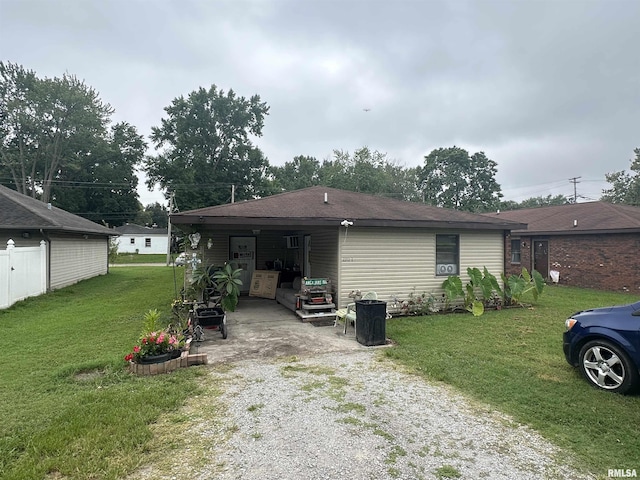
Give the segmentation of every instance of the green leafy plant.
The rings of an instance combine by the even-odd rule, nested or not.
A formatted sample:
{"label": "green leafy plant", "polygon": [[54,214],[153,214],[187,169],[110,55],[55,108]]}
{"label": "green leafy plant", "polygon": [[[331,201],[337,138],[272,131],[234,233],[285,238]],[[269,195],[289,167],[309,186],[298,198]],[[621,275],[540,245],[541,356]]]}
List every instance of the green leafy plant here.
{"label": "green leafy plant", "polygon": [[226,264],[222,269],[215,272],[212,278],[220,295],[220,304],[223,309],[229,311],[234,311],[238,303],[240,292],[240,287],[243,283],[239,277],[243,269],[235,268],[230,264]]}
{"label": "green leafy plant", "polygon": [[115,237],[111,237],[109,241],[108,254],[108,260],[110,264],[116,263],[116,261],[118,257],[118,243]]}
{"label": "green leafy plant", "polygon": [[465,293],[462,286],[462,282],[459,276],[450,276],[442,282],[442,287],[444,291],[445,303],[445,310],[451,309],[453,303],[460,297],[464,297]]}
{"label": "green leafy plant", "polygon": [[206,289],[211,288],[214,284],[214,279],[210,276],[207,268],[199,267],[194,269],[191,275],[190,288],[187,294],[194,297],[197,301],[205,301],[205,293]]}
{"label": "green leafy plant", "polygon": [[150,309],[144,314],[143,319],[143,334],[147,334],[156,331],[160,329],[159,322],[161,316],[160,312],[156,309]]}
{"label": "green leafy plant", "polygon": [[520,275],[512,275],[507,278],[503,273],[502,277],[504,284],[504,293],[503,297],[506,305],[521,305],[523,295],[531,292],[535,302],[542,293],[545,285],[545,282],[541,274],[533,269],[531,276],[524,266]]}

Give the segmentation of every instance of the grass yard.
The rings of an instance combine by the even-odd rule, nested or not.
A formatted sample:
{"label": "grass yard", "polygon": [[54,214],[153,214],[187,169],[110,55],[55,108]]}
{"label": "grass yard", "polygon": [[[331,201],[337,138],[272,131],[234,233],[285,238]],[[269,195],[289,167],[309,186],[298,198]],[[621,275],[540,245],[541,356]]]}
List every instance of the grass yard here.
{"label": "grass yard", "polygon": [[640,469],[640,395],[622,396],[595,390],[565,361],[562,350],[562,335],[566,318],[579,309],[632,302],[637,300],[637,296],[550,285],[532,308],[489,311],[480,317],[460,314],[393,319],[387,323],[387,335],[399,344],[392,349],[386,350],[386,355],[404,364],[429,379],[447,383],[469,396],[512,416],[518,422],[532,427],[554,443],[568,451],[566,462],[605,478],[609,469]]}
{"label": "grass yard", "polygon": [[[157,263],[166,263],[167,258],[166,254],[147,254],[125,253],[119,253],[116,257],[113,264],[134,264]],[[173,258],[177,255],[172,255]]]}
{"label": "grass yard", "polygon": [[[0,334],[5,343],[0,360],[0,406],[0,476],[4,479],[121,479],[166,453],[173,428],[178,437],[188,419],[177,410],[206,387],[202,382],[207,368],[193,367],[154,377],[134,377],[125,371],[123,359],[141,333],[143,313],[157,307],[168,321],[170,304],[174,297],[174,269],[141,266],[114,268],[111,273],[19,304],[0,312]],[[563,358],[561,340],[565,318],[581,307],[633,302],[634,296],[561,287],[548,287],[534,308],[490,311],[477,318],[470,315],[440,315],[389,320],[386,333],[399,344],[383,353],[431,380],[441,381],[531,427],[567,452],[566,462],[605,479],[608,469],[640,469],[640,395],[621,396],[592,389]],[[215,393],[208,393],[209,401],[215,402]]]}
{"label": "grass yard", "polygon": [[[174,411],[199,390],[199,378],[207,371],[198,367],[181,369],[171,374],[151,377],[135,377],[126,372],[123,360],[141,333],[143,313],[155,307],[169,319],[170,304],[175,295],[172,269],[153,267],[124,267],[111,270],[109,274],[37,298],[29,299],[0,312],[0,335],[4,340],[0,372],[0,404],[2,408],[0,423],[0,476],[4,479],[111,479],[122,478],[148,459],[147,455],[153,445],[152,424],[164,414]],[[174,428],[180,432],[180,424]]]}

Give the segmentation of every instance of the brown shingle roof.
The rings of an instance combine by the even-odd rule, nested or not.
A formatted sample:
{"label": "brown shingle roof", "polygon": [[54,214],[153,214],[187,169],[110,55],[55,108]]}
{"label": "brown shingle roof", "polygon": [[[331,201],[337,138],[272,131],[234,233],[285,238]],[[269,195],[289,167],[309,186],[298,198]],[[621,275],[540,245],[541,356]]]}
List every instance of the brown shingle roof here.
{"label": "brown shingle roof", "polygon": [[145,235],[149,234],[154,235],[167,235],[168,229],[166,228],[148,227],[135,224],[126,224],[112,229],[118,234],[124,235],[125,234],[138,234]]}
{"label": "brown shingle roof", "polygon": [[4,186],[0,185],[0,229],[41,229],[45,231],[63,231],[79,233],[87,233],[103,235],[113,235],[114,233],[107,228],[84,218],[70,213],[57,207],[51,206],[33,198],[26,196]]}
{"label": "brown shingle roof", "polygon": [[[249,225],[256,226],[339,226],[341,221],[347,219],[361,226],[425,227],[443,228],[508,230],[514,228],[524,228],[524,225],[501,218],[493,218],[486,216],[371,195],[319,186],[287,192],[259,199],[199,209],[171,215],[171,223],[180,224]],[[325,192],[328,199],[325,203]]]}
{"label": "brown shingle roof", "polygon": [[640,232],[640,207],[603,202],[597,201],[556,206],[542,207],[501,212],[489,215],[495,218],[502,218],[528,224],[528,228],[524,230],[514,230],[513,233],[545,235],[564,234],[627,233]]}

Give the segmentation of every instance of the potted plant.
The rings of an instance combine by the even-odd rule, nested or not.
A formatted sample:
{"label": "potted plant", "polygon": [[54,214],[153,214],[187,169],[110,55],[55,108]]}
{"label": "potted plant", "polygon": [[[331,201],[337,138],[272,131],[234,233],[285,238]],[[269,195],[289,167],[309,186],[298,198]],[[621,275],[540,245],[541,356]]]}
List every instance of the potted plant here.
{"label": "potted plant", "polygon": [[147,363],[160,363],[168,360],[173,357],[174,352],[180,352],[181,346],[178,337],[162,330],[157,332],[152,332],[141,337],[139,343],[133,347],[133,351],[124,357],[125,361],[144,364]]}
{"label": "potted plant", "polygon": [[128,354],[124,357],[125,361],[137,363],[160,363],[166,361],[175,356],[179,356],[181,349],[184,344],[184,338],[158,328],[160,314],[156,309],[147,311],[144,317],[144,323],[143,332],[137,345],[133,346],[133,351]]}
{"label": "potted plant", "polygon": [[243,269],[235,268],[228,262],[224,267],[213,274],[212,279],[220,295],[219,303],[225,311],[234,311],[238,303],[240,292],[240,287],[243,283],[239,277]]}

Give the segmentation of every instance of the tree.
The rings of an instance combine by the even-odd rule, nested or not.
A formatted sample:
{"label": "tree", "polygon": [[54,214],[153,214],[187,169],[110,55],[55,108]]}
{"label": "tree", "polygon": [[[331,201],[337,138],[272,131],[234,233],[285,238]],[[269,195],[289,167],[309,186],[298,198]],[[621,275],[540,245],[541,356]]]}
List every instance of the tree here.
{"label": "tree", "polygon": [[487,158],[483,152],[474,153],[471,157],[465,149],[454,146],[450,148],[440,148],[432,151],[425,159],[425,164],[418,173],[418,180],[426,203],[437,206],[472,212],[483,212],[496,210],[502,197],[501,189],[495,178],[497,163]]}
{"label": "tree", "polygon": [[148,205],[142,209],[134,221],[134,223],[141,225],[153,226],[154,225],[160,228],[167,228],[168,224],[168,212],[166,207],[157,202]]}
{"label": "tree", "polygon": [[281,167],[272,167],[271,171],[276,185],[283,190],[292,190],[304,188],[316,185],[324,185],[330,187],[408,200],[418,200],[415,185],[415,169],[406,169],[387,159],[387,154],[376,151],[372,151],[367,147],[362,147],[351,154],[347,151],[334,150],[332,159],[326,159],[321,163],[313,157],[301,156],[295,156],[292,162],[287,162]]}
{"label": "tree", "polygon": [[533,197],[526,199],[519,203],[514,201],[504,201],[500,202],[499,209],[503,211],[550,206],[557,205],[564,205],[570,203],[569,199],[565,196],[561,194],[554,196],[549,195],[545,197],[540,196],[538,197]]}
{"label": "tree", "polygon": [[273,193],[273,185],[268,178],[269,165],[261,151],[252,145],[250,136],[261,137],[265,117],[268,113],[268,107],[257,94],[248,99],[238,97],[231,89],[226,93],[213,85],[208,90],[202,87],[190,93],[187,98],[182,96],[175,98],[165,110],[167,117],[161,120],[161,126],[152,128],[151,139],[158,153],[154,156],[148,157],[145,164],[149,188],[157,184],[168,192],[174,192],[177,206],[183,211],[202,207],[226,203],[231,199],[232,185],[236,186],[235,199],[240,200],[258,197]]}
{"label": "tree", "polygon": [[613,188],[603,190],[602,200],[612,203],[616,203],[640,206],[640,148],[634,149],[635,159],[631,160],[630,170],[633,174],[622,171],[605,174],[606,181],[611,184]]}
{"label": "tree", "polygon": [[283,190],[290,191],[308,187],[318,185],[320,180],[320,162],[313,157],[301,155],[294,157],[293,161],[287,162],[281,167],[275,166],[271,166],[271,174],[276,180],[278,184]]}
{"label": "tree", "polygon": [[9,175],[15,187],[20,193],[28,194],[45,202],[50,200],[52,185],[62,170],[80,169],[82,156],[89,154],[88,146],[93,145],[95,140],[103,137],[113,109],[101,101],[97,92],[73,75],[65,74],[60,78],[38,78],[34,72],[16,64],[0,62],[0,169]]}
{"label": "tree", "polygon": [[103,137],[93,139],[92,143],[85,146],[88,152],[78,155],[72,166],[61,168],[51,188],[51,199],[59,207],[99,223],[105,223],[111,226],[119,226],[134,220],[140,209],[137,192],[138,178],[134,169],[143,161],[146,145],[143,138],[134,127],[124,121],[112,126],[109,133]]}

